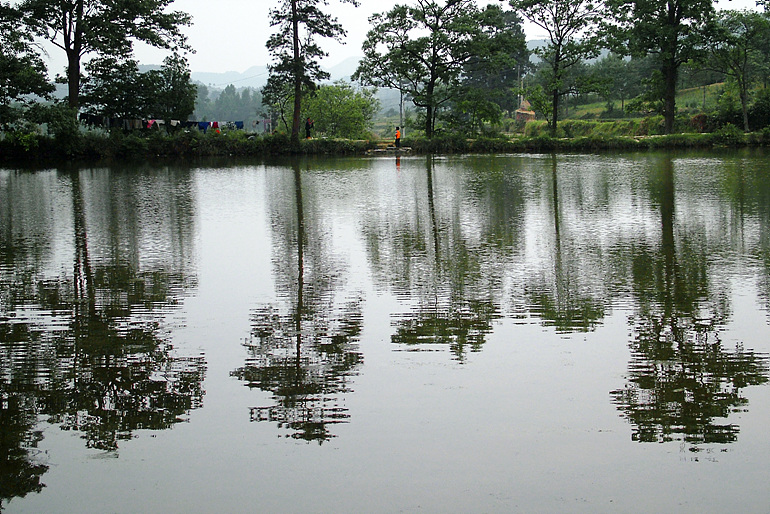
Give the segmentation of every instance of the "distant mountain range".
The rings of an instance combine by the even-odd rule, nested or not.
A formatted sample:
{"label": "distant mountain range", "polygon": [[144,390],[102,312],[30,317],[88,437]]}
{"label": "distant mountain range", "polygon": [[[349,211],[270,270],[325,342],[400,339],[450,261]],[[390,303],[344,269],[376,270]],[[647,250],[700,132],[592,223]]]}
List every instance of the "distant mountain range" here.
{"label": "distant mountain range", "polygon": [[[203,72],[193,71],[191,75],[192,80],[216,89],[223,89],[232,83],[238,89],[247,87],[260,88],[265,85],[268,75],[267,66],[253,66],[242,72],[230,71],[222,73]],[[348,80],[355,71],[362,56],[353,56],[332,67],[323,69],[331,74],[331,82],[341,79]],[[534,48],[546,45],[546,41],[538,40],[533,40],[526,43],[531,52]],[[144,67],[140,67],[141,71],[145,71]]]}
{"label": "distant mountain range", "polygon": [[[192,71],[191,76],[192,80],[212,88],[219,89],[223,89],[232,83],[237,89],[248,87],[255,88],[260,88],[265,85],[268,77],[268,70],[266,66],[253,66],[242,72],[229,71],[224,73],[202,72]],[[325,68],[325,71],[329,72],[331,76],[331,81],[344,79],[348,81],[350,76],[354,73],[361,57],[351,57],[330,68]]]}
{"label": "distant mountain range", "polygon": [[[231,71],[218,73],[214,72],[196,71],[191,72],[192,81],[208,86],[211,90],[221,90],[231,84],[240,89],[248,87],[258,89],[265,85],[269,74],[267,66],[253,66],[242,72]],[[330,81],[345,80],[350,80],[350,76],[354,73],[362,56],[353,56],[332,67],[324,68],[331,76]],[[379,95],[384,106],[390,107],[395,102],[397,106],[397,93],[381,90]],[[537,47],[545,45],[546,41],[532,40],[527,43],[530,51]],[[139,71],[144,72],[154,69],[159,69],[161,65],[139,65]],[[58,85],[56,96],[61,97],[66,97],[66,86]],[[537,58],[533,56],[533,62]]]}

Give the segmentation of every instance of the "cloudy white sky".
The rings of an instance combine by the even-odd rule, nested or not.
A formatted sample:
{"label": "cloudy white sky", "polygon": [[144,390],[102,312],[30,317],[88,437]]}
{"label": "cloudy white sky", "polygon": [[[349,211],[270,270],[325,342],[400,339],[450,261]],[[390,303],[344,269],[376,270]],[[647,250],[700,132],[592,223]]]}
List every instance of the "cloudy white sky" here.
{"label": "cloudy white sky", "polygon": [[[172,4],[172,9],[187,12],[193,16],[193,25],[184,31],[196,53],[188,57],[192,71],[209,72],[244,71],[255,65],[266,65],[270,59],[264,44],[273,30],[269,23],[269,10],[278,6],[281,0],[175,0]],[[323,45],[330,55],[322,63],[329,68],[350,57],[362,55],[360,48],[369,28],[368,18],[374,13],[385,12],[397,4],[411,3],[411,0],[360,0],[360,6],[355,8],[338,0],[328,0],[327,12],[336,16],[348,33],[344,45],[329,41]],[[138,45],[135,53],[142,64],[160,64],[167,53],[158,50]],[[50,70],[53,74],[62,73],[66,62],[62,51],[54,48],[50,50]],[[718,7],[740,9],[755,6],[755,0],[719,0]],[[525,26],[528,38],[535,39],[542,36],[535,27]],[[499,0],[476,0],[482,6]]]}

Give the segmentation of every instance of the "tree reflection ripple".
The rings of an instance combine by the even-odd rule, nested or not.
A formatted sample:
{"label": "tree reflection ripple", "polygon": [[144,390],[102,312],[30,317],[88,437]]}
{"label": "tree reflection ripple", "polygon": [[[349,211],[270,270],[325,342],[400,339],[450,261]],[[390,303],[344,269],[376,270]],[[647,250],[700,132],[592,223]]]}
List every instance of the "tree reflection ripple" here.
{"label": "tree reflection ripple", "polygon": [[298,161],[293,160],[290,174],[278,175],[276,187],[284,194],[271,194],[274,243],[274,275],[280,301],[256,308],[251,317],[251,334],[245,344],[248,354],[245,365],[231,373],[250,387],[273,393],[274,405],[250,408],[250,420],[256,422],[275,422],[291,437],[321,443],[333,437],[330,426],[348,421],[350,415],[343,401],[343,394],[350,391],[349,378],[357,373],[364,360],[357,343],[362,327],[362,295],[337,300],[336,296],[343,281],[346,267],[331,251],[320,212],[308,211],[317,205],[315,187],[304,183]]}
{"label": "tree reflection ripple", "polygon": [[[126,180],[125,175],[92,175],[74,171],[47,185],[45,173],[38,177],[20,174],[4,184],[2,216],[5,228],[0,239],[0,432],[3,436],[0,446],[0,502],[42,490],[42,476],[49,467],[35,449],[42,436],[39,419],[79,434],[87,447],[116,455],[120,442],[134,437],[137,430],[163,430],[186,419],[187,413],[201,406],[206,365],[203,355],[180,355],[170,342],[169,316],[195,280],[181,264],[192,253],[188,247],[191,228],[189,187],[173,173],[165,176],[173,195],[153,195],[139,182]],[[155,209],[169,215],[146,223],[121,223],[121,206],[141,199],[156,203]],[[23,193],[28,187],[31,181],[38,189],[36,202],[44,207],[28,213],[29,203],[12,201],[17,188]],[[120,247],[93,243],[124,231],[136,245],[125,254]],[[141,244],[147,230],[156,230],[149,239],[153,246],[175,240],[167,254]],[[94,202],[96,191],[108,193]],[[37,223],[24,222],[29,214]],[[59,246],[71,250],[57,252]],[[162,189],[162,180],[154,185]]]}

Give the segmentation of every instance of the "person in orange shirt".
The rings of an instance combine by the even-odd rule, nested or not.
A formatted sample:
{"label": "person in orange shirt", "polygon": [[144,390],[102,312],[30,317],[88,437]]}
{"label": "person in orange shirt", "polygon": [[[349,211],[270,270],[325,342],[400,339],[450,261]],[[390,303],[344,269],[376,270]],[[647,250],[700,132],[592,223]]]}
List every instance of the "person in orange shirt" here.
{"label": "person in orange shirt", "polygon": [[397,126],[396,128],[395,137],[395,146],[396,148],[400,148],[400,144],[401,134],[400,127]]}

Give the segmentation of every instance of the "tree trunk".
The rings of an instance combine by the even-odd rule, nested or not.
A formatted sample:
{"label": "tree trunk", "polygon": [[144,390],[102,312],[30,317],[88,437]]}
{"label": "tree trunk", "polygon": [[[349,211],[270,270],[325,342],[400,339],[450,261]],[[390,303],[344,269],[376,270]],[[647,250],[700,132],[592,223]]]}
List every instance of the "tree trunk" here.
{"label": "tree trunk", "polygon": [[67,74],[68,88],[68,106],[76,111],[79,107],[80,67],[80,62],[82,46],[82,23],[84,8],[84,4],[83,0],[79,0],[76,5],[74,14],[75,18],[71,24],[73,29],[72,34],[72,39],[67,42],[65,50],[68,62]]}
{"label": "tree trunk", "polygon": [[740,93],[740,97],[742,113],[744,129],[746,133],[750,132],[749,122],[748,115],[748,94],[746,85],[747,81],[740,81],[739,79],[738,84]]}
{"label": "tree trunk", "polygon": [[294,105],[292,122],[291,141],[292,148],[299,149],[299,139],[301,104],[302,82],[301,80],[302,70],[300,55],[299,30],[299,23],[297,11],[297,0],[291,0],[292,27],[293,46],[294,68],[293,72],[294,86]]}
{"label": "tree trunk", "polygon": [[428,84],[426,90],[427,105],[426,108],[425,134],[428,139],[432,139],[434,132],[434,125],[433,121],[435,108],[434,103],[434,89],[435,83],[432,79]]}
{"label": "tree trunk", "polygon": [[662,71],[664,76],[664,84],[665,88],[664,93],[664,130],[665,134],[671,134],[673,131],[676,107],[675,101],[678,67],[674,61],[671,59],[664,64]]}
{"label": "tree trunk", "polygon": [[77,110],[79,106],[80,67],[80,59],[79,52],[71,49],[66,50],[68,62],[67,74],[68,92],[68,104],[70,108]]}
{"label": "tree trunk", "polygon": [[558,113],[560,96],[558,91],[555,87],[552,91],[552,113],[550,125],[550,129],[551,137],[556,137],[557,129]]}
{"label": "tree trunk", "polygon": [[746,95],[745,93],[742,93],[741,98],[742,112],[744,128],[744,132],[748,133],[750,130],[748,115],[748,111]]}

